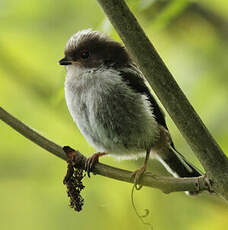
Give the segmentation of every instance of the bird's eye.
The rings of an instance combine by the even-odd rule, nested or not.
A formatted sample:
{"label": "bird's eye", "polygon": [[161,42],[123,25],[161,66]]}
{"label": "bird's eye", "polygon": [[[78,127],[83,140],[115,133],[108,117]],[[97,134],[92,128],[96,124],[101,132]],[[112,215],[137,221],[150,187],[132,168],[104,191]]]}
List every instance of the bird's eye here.
{"label": "bird's eye", "polygon": [[81,58],[86,59],[89,57],[89,51],[88,50],[84,50],[80,52],[80,54]]}

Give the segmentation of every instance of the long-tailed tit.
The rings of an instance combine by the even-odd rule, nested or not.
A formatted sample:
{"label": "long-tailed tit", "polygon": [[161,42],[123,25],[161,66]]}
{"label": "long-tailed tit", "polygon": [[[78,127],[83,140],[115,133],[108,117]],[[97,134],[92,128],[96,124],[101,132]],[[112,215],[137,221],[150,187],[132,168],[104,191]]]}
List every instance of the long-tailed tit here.
{"label": "long-tailed tit", "polygon": [[185,159],[175,148],[167,127],[164,116],[162,111],[145,82],[144,76],[132,60],[124,46],[100,32],[87,29],[78,32],[72,36],[66,44],[65,53],[65,57],[58,62],[66,66],[65,95],[67,106],[74,121],[85,138],[98,152],[88,159],[86,166],[88,173],[101,155],[109,155],[121,159],[135,159],[142,156],[146,158],[143,166],[134,173],[135,177],[137,178],[144,173],[149,156],[153,156],[160,160],[161,162],[171,174],[177,177],[193,177],[200,176],[202,173],[189,163]]}

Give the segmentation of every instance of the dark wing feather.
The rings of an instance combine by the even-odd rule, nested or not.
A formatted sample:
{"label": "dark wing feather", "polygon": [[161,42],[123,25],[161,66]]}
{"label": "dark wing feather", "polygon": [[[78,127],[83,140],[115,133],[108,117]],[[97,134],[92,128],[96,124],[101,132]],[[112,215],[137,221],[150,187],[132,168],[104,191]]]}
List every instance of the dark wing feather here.
{"label": "dark wing feather", "polygon": [[[163,113],[157,102],[153,96],[149,89],[146,85],[144,80],[136,66],[129,66],[129,68],[125,68],[121,70],[120,69],[120,74],[122,77],[122,79],[130,88],[136,92],[147,96],[149,103],[150,101],[151,111],[154,116],[156,121],[162,126],[166,129],[168,130],[168,128],[166,124],[165,118]],[[171,147],[172,146],[175,150],[175,146],[170,136]]]}
{"label": "dark wing feather", "polygon": [[153,96],[152,95],[149,89],[146,85],[144,80],[140,75],[140,73],[137,69],[136,71],[136,67],[128,67],[130,68],[125,68],[121,70],[120,71],[120,75],[122,76],[122,80],[133,90],[136,92],[144,95],[147,96],[149,103],[150,101],[151,110],[157,122],[161,125],[167,129],[169,129],[167,127],[163,113],[160,108],[157,102]]}

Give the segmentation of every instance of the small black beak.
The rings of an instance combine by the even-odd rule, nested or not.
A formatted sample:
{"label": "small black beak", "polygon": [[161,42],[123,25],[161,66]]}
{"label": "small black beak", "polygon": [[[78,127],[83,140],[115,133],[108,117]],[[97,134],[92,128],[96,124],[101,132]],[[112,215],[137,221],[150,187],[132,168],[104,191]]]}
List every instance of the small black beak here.
{"label": "small black beak", "polygon": [[71,65],[72,64],[72,60],[71,62],[67,57],[65,57],[59,61],[59,64],[62,65]]}

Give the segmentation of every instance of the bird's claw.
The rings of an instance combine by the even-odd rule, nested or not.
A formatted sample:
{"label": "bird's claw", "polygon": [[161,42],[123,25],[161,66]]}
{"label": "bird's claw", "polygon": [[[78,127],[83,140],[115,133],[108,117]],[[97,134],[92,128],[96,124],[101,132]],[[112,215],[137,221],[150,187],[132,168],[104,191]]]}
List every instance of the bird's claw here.
{"label": "bird's claw", "polygon": [[92,172],[94,168],[95,164],[97,164],[99,161],[99,157],[103,156],[104,155],[106,154],[104,153],[96,153],[91,156],[92,157],[87,158],[86,162],[85,163],[85,170],[87,173],[88,177],[90,177],[90,172]]}
{"label": "bird's claw", "polygon": [[94,166],[98,161],[99,163],[98,158],[99,157],[97,157],[93,155],[93,156],[90,157],[86,160],[85,165],[85,170],[87,173],[88,177],[90,177],[90,173],[93,169]]}
{"label": "bird's claw", "polygon": [[140,190],[143,186],[144,185],[140,184],[140,181],[146,170],[146,165],[143,165],[142,167],[138,169],[134,172],[132,173],[131,178],[133,181],[134,179],[134,185],[137,190]]}

